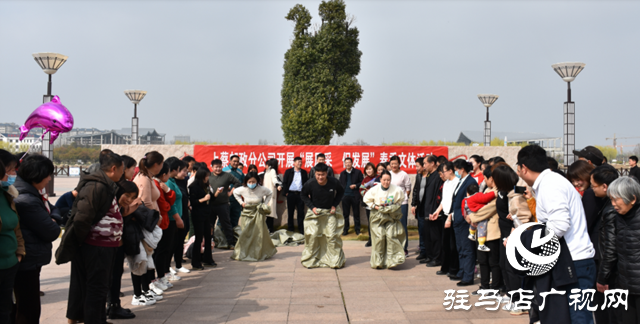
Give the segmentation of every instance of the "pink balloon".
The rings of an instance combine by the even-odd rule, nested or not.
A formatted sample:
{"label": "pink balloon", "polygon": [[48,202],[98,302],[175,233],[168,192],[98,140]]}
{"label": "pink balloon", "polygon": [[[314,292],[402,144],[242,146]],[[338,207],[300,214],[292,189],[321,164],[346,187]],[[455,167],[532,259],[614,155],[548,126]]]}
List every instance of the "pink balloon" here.
{"label": "pink balloon", "polygon": [[43,136],[49,131],[51,135],[50,140],[51,145],[61,133],[65,133],[71,131],[74,124],[74,120],[72,115],[66,107],[62,105],[58,96],[54,96],[50,102],[43,104],[33,111],[22,126],[20,128],[20,140],[24,139],[31,129],[39,127],[44,129]]}

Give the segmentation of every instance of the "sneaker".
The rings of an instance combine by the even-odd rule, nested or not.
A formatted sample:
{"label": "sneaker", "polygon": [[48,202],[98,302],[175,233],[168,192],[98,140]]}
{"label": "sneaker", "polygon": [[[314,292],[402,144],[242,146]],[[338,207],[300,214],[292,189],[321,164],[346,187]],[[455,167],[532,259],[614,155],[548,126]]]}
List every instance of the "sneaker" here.
{"label": "sneaker", "polygon": [[181,277],[175,274],[169,274],[164,276],[166,277],[164,278],[167,278],[167,280],[172,281],[177,281],[182,279]]}
{"label": "sneaker", "polygon": [[490,247],[489,249],[486,245],[479,245],[477,249],[479,251],[485,252],[489,252],[490,251]]}
{"label": "sneaker", "polygon": [[513,304],[512,304],[508,302],[506,302],[508,303],[504,305],[502,309],[502,310],[507,311],[509,311],[510,312],[513,307]]}
{"label": "sneaker", "polygon": [[190,271],[190,270],[183,267],[182,267],[178,269],[177,268],[177,272],[184,273],[189,273]]}
{"label": "sneaker", "polygon": [[169,288],[165,285],[163,283],[160,279],[155,279],[150,283],[150,287],[152,287],[152,286],[161,290],[164,291],[168,289]]}
{"label": "sneaker", "polygon": [[156,293],[152,290],[151,290],[142,293],[147,297],[152,297],[155,301],[159,301],[163,299],[164,297],[162,295],[154,294]]}
{"label": "sneaker", "polygon": [[469,234],[468,239],[470,239],[472,241],[476,241],[476,238],[474,234]]}
{"label": "sneaker", "polygon": [[528,312],[527,310],[523,310],[519,309],[518,310],[514,309],[510,311],[510,315],[515,316],[525,315],[529,313]]}
{"label": "sneaker", "polygon": [[149,286],[149,290],[154,292],[157,295],[161,295],[163,294],[163,290],[158,287],[152,283],[150,283]]}
{"label": "sneaker", "polygon": [[156,303],[156,301],[151,299],[150,300],[143,294],[144,295],[136,296],[134,295],[132,299],[131,305],[136,306],[148,306],[152,305]]}
{"label": "sneaker", "polygon": [[178,272],[172,267],[170,267],[170,272],[171,274],[175,274]]}
{"label": "sneaker", "polygon": [[172,288],[173,286],[173,284],[169,282],[168,278],[167,277],[166,275],[165,277],[164,277],[160,279],[159,280],[168,288]]}

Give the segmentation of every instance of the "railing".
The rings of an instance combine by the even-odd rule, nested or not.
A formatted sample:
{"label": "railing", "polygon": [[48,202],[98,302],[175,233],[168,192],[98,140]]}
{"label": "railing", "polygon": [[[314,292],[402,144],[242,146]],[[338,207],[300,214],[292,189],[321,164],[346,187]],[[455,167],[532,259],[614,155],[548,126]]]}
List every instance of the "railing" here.
{"label": "railing", "polygon": [[84,167],[82,166],[75,166],[64,165],[60,166],[54,166],[54,171],[53,175],[56,176],[71,176],[70,171],[71,168],[79,168],[79,171],[82,172]]}

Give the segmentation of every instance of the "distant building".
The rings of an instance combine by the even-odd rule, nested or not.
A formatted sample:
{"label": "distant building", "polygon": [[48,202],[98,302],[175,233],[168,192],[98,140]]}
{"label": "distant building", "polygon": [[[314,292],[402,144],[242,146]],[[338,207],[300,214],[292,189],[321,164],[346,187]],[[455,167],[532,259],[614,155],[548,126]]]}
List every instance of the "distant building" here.
{"label": "distant building", "polygon": [[184,143],[189,143],[191,142],[190,137],[189,135],[178,135],[174,136],[174,143],[179,143],[177,142]]}
{"label": "distant building", "polygon": [[20,150],[22,145],[31,145],[35,143],[36,146],[41,147],[42,143],[38,141],[42,134],[43,130],[40,128],[32,129],[23,140],[20,140],[20,126],[14,123],[0,123],[0,142],[8,143],[13,146],[16,150]]}
{"label": "distant building", "polygon": [[[541,146],[547,151],[548,155],[554,157],[562,154],[562,137],[553,137],[541,134],[533,133],[507,132],[492,132],[492,138],[498,138],[505,141],[508,144],[535,144]],[[484,135],[483,131],[463,131],[456,142],[468,145],[472,143],[483,143],[484,139]]]}

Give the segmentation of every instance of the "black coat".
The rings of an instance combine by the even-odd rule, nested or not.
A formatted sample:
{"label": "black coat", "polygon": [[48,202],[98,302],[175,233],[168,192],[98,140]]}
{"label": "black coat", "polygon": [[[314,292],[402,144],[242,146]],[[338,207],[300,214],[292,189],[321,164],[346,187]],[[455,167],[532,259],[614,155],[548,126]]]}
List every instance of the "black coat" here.
{"label": "black coat", "polygon": [[628,289],[630,294],[635,295],[640,295],[640,203],[637,203],[627,214],[623,215],[618,214],[616,217],[616,227],[617,231],[616,242],[616,249],[618,260],[618,285],[620,289]]}
{"label": "black coat", "polygon": [[[289,191],[289,189],[293,181],[295,173],[295,169],[294,168],[290,168],[285,171],[283,179],[283,194],[286,195]],[[306,170],[302,169],[300,171],[302,186],[307,182],[309,178]]]}
{"label": "black coat", "polygon": [[629,172],[629,176],[631,177],[635,177],[636,180],[640,182],[640,168],[638,166],[634,166],[636,167],[631,168]]}
{"label": "black coat", "polygon": [[601,225],[601,218],[599,214],[602,209],[605,201],[601,198],[596,197],[594,192],[592,188],[588,188],[588,189],[584,191],[582,198],[583,207],[584,209],[587,222],[587,228],[589,236],[594,247],[596,251],[595,260],[600,260],[599,247],[598,240],[599,242],[599,233]]}
{"label": "black coat", "polygon": [[599,254],[599,267],[598,271],[597,282],[604,285],[609,284],[611,287],[615,285],[617,274],[617,263],[618,259],[616,251],[616,219],[617,213],[613,207],[609,198],[606,198],[603,209],[598,213],[601,219],[599,237],[599,248],[597,252]]}
{"label": "black coat", "polygon": [[14,185],[19,192],[19,196],[14,201],[20,221],[20,227],[25,244],[25,248],[26,254],[20,264],[19,270],[23,271],[36,270],[40,267],[50,263],[52,256],[52,242],[56,240],[59,236],[61,231],[58,223],[53,221],[54,218],[60,218],[58,209],[54,206],[47,202],[51,210],[51,214],[47,209],[45,203],[40,194],[34,186],[26,182],[18,176]]}
{"label": "black coat", "polygon": [[437,172],[432,172],[430,176],[427,179],[427,184],[425,190],[425,197],[423,201],[424,217],[429,217],[427,216],[435,212],[438,208],[442,200],[442,191],[444,183]]}
{"label": "black coat", "polygon": [[91,173],[81,173],[80,181],[77,187],[78,195],[74,202],[69,219],[66,225],[64,234],[61,240],[60,246],[56,252],[56,264],[62,264],[71,261],[74,257],[79,247],[83,244],[93,226],[99,222],[106,214],[111,207],[113,201],[118,187],[104,172],[99,169]]}
{"label": "black coat", "polygon": [[143,238],[142,229],[152,232],[157,224],[159,220],[160,215],[158,211],[149,208],[141,204],[132,214],[124,217],[124,228],[122,240],[124,249],[126,255],[134,256],[140,253],[140,243]]}
{"label": "black coat", "polygon": [[420,188],[422,181],[428,179],[428,177],[424,177],[420,174],[416,174],[416,178],[413,189],[412,196],[411,204],[409,204],[413,207],[417,207],[422,208],[424,207],[424,196],[426,196],[426,187],[422,198],[421,200],[419,196]]}
{"label": "black coat", "polygon": [[[359,169],[352,168],[350,175],[351,177],[351,184],[356,186],[356,188],[352,190],[354,197],[360,198],[361,196],[359,190],[359,188],[362,183],[364,179],[363,174]],[[340,173],[339,180],[342,187],[347,191],[347,178],[349,175],[349,173],[345,170]]]}

